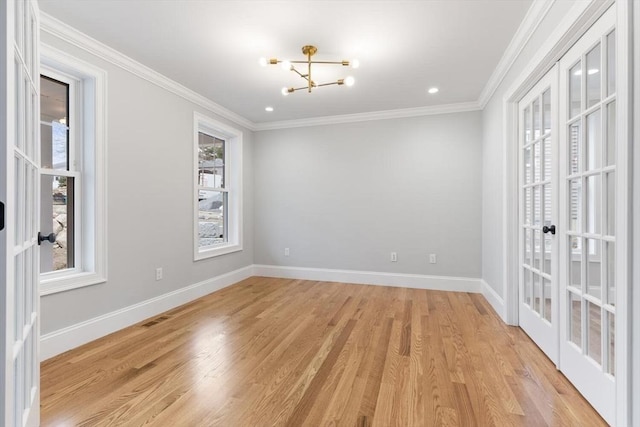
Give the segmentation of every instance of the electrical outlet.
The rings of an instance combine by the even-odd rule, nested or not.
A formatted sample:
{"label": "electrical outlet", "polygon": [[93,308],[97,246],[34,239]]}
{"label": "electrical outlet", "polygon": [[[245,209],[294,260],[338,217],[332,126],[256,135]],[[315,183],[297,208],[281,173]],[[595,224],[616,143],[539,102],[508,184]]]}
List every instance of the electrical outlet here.
{"label": "electrical outlet", "polygon": [[397,253],[395,252],[391,252],[390,257],[390,261],[393,262],[397,262]]}
{"label": "electrical outlet", "polygon": [[163,269],[161,268],[156,268],[156,281],[162,280],[163,278]]}
{"label": "electrical outlet", "polygon": [[429,261],[431,264],[435,264],[437,263],[437,259],[436,254],[430,254],[429,257]]}
{"label": "electrical outlet", "polygon": [[289,248],[285,248],[284,250],[284,254],[285,256],[289,256],[290,254],[290,250]]}

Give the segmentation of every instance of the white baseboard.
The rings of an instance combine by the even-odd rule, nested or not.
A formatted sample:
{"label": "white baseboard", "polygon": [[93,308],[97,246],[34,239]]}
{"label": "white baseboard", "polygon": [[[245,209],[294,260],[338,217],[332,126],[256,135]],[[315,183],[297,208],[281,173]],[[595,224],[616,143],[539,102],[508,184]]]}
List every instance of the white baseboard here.
{"label": "white baseboard", "polygon": [[41,336],[40,347],[40,361],[45,360],[59,354],[159,314],[231,285],[254,275],[252,265],[245,267],[156,297],[88,320]]}
{"label": "white baseboard", "polygon": [[[492,305],[498,312],[497,306],[487,295],[485,288],[493,291],[485,282],[477,278],[469,278],[361,271],[262,265],[251,265],[246,267],[212,278],[106,314],[42,335],[40,345],[40,357],[42,361],[142,321],[253,276],[278,277],[285,278],[400,287],[461,292],[483,293]],[[494,291],[495,298],[503,305],[502,301]]]}
{"label": "white baseboard", "polygon": [[500,317],[506,324],[506,312],[505,308],[504,299],[483,279],[481,279],[482,293],[485,298],[493,308]]}
{"label": "white baseboard", "polygon": [[287,278],[309,280],[375,285],[437,290],[466,292],[481,293],[481,279],[456,277],[378,272],[316,268],[311,268],[265,265],[254,265],[254,275],[258,276]]}

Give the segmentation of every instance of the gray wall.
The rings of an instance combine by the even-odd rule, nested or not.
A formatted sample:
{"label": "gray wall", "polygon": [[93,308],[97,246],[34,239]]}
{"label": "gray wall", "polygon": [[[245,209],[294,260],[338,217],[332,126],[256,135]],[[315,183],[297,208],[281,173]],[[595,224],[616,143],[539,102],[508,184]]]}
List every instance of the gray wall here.
{"label": "gray wall", "polygon": [[[106,283],[52,295],[41,298],[41,325],[43,334],[110,312],[225,273],[253,263],[253,225],[252,160],[253,134],[244,128],[244,251],[198,262],[193,261],[192,201],[193,191],[192,175],[193,115],[194,110],[226,122],[186,100],[124,70],[44,33],[41,41],[107,71],[108,104],[107,117],[107,163],[108,279]],[[163,267],[164,277],[163,281],[155,281],[155,267]]]}
{"label": "gray wall", "polygon": [[482,263],[482,277],[500,296],[504,297],[504,279],[503,274],[505,251],[503,243],[504,236],[503,227],[505,219],[503,214],[504,182],[504,157],[505,143],[517,143],[513,141],[504,141],[503,99],[507,91],[520,75],[527,72],[526,67],[538,50],[562,20],[573,5],[574,2],[556,1],[553,5],[541,24],[531,38],[482,112],[483,132],[482,143],[483,147],[482,168],[482,251],[484,255]]}
{"label": "gray wall", "polygon": [[[482,128],[480,111],[472,112],[259,132],[254,146],[255,262],[261,264],[466,277],[481,277],[481,142]],[[428,264],[428,253],[437,253],[437,264]],[[390,251],[398,252],[398,263],[390,263]],[[290,248],[290,257],[284,257],[284,247]]]}

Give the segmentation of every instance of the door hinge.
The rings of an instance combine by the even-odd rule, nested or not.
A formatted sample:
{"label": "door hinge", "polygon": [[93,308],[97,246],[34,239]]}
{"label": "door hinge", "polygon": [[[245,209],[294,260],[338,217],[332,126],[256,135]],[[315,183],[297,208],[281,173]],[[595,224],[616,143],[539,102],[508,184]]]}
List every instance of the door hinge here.
{"label": "door hinge", "polygon": [[5,227],[5,206],[3,202],[0,202],[0,231],[2,231]]}

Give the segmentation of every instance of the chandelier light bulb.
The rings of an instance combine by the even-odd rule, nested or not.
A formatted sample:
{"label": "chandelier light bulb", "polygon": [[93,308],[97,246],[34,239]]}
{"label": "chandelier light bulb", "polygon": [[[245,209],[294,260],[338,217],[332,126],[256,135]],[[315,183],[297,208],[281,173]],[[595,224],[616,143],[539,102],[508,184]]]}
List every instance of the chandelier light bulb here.
{"label": "chandelier light bulb", "polygon": [[281,90],[281,92],[283,96],[287,96],[289,93],[289,91],[287,87],[283,87]]}
{"label": "chandelier light bulb", "polygon": [[355,82],[355,79],[351,76],[349,76],[344,79],[344,84],[349,87],[353,86]]}
{"label": "chandelier light bulb", "polygon": [[262,56],[259,60],[259,65],[263,67],[266,67],[268,64],[267,58],[263,57]]}
{"label": "chandelier light bulb", "polygon": [[350,61],[351,68],[355,69],[359,68],[360,64],[359,60],[358,59],[354,59]]}
{"label": "chandelier light bulb", "polygon": [[291,63],[287,60],[283,60],[285,61],[282,61],[281,65],[283,69],[289,71],[291,68]]}

